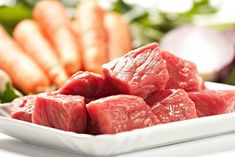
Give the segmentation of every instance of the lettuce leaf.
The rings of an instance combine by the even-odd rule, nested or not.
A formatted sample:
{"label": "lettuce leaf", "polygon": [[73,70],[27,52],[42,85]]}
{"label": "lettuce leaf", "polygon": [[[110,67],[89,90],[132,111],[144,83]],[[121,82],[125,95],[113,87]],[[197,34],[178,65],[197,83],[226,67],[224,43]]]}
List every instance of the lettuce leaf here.
{"label": "lettuce leaf", "polygon": [[18,91],[15,89],[14,88],[9,82],[8,84],[7,82],[6,87],[4,91],[0,93],[0,102],[3,103],[10,102],[16,98],[20,97],[21,96],[23,95]]}

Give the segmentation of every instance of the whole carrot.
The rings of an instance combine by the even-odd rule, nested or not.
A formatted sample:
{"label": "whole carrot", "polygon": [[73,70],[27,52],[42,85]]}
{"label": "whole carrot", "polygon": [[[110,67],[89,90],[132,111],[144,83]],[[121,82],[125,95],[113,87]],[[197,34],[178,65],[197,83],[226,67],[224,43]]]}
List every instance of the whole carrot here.
{"label": "whole carrot", "polygon": [[77,13],[76,13],[80,28],[80,34],[81,42],[83,50],[83,59],[84,69],[90,71],[94,72],[101,73],[101,65],[107,61],[106,39],[106,34],[103,21],[104,13],[104,12],[100,6],[99,6],[95,0],[88,0],[86,1],[81,1],[81,2],[77,8]]}
{"label": "whole carrot", "polygon": [[36,63],[35,63],[26,55],[23,52],[17,45],[10,37],[6,32],[2,26],[0,24],[0,69],[1,69],[8,73],[12,80],[14,85],[25,93],[36,93],[44,91],[49,88],[49,81],[46,75],[45,74]]}
{"label": "whole carrot", "polygon": [[51,81],[52,82],[58,86],[62,86],[64,82],[68,79],[68,77],[62,65],[60,64],[58,59],[55,53],[56,53],[50,45],[46,38],[43,35],[37,23],[32,20],[23,20],[18,24],[14,30],[13,35],[18,44],[25,50],[24,52],[34,60],[44,71],[48,76]]}
{"label": "whole carrot", "polygon": [[43,0],[39,2],[38,2],[33,11],[33,16],[40,25],[55,46],[59,54],[61,60],[68,74],[71,75],[77,71],[80,70],[81,66],[81,59],[79,49],[76,43],[76,40],[71,28],[69,16],[61,2],[54,0]]}
{"label": "whole carrot", "polygon": [[132,48],[132,44],[131,35],[129,31],[128,25],[124,18],[123,18],[121,14],[113,12],[109,12],[111,13],[106,13],[104,19],[105,27],[107,32],[108,42],[108,52],[109,60],[111,60],[117,57],[119,57],[130,51]]}

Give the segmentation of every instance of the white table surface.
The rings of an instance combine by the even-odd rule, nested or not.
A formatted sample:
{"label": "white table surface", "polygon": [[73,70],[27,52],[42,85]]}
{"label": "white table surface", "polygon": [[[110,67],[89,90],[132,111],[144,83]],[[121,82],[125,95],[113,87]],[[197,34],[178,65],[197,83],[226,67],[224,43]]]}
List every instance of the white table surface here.
{"label": "white table surface", "polygon": [[[193,157],[197,156],[204,157],[231,157],[235,156],[235,133],[231,134],[213,137],[199,140],[188,142],[167,146],[148,150],[144,151],[137,152],[116,156],[117,157],[154,157],[159,156],[168,157],[172,156],[177,157],[189,157],[193,156]],[[27,144],[18,140],[0,133],[0,157],[81,157],[81,156],[74,154],[54,150]]]}

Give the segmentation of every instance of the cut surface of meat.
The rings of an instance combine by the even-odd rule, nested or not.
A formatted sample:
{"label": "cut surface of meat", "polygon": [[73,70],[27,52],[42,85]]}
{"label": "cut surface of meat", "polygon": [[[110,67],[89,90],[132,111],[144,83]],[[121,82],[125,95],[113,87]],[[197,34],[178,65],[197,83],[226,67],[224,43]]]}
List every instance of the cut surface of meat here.
{"label": "cut surface of meat", "polygon": [[152,93],[145,99],[145,102],[151,107],[153,106],[157,103],[163,100],[173,93],[173,92],[177,90],[173,89],[162,89],[164,90],[159,90]]}
{"label": "cut surface of meat", "polygon": [[198,116],[200,117],[209,116],[227,113],[230,112],[234,112],[235,110],[235,91],[233,90],[203,90],[205,91],[193,92],[188,92],[188,95],[190,99],[194,102],[196,107]]}
{"label": "cut surface of meat", "polygon": [[162,58],[166,60],[168,72],[169,74],[169,79],[166,85],[166,88],[173,89],[179,89],[177,88],[183,89],[187,91],[196,91],[201,90],[205,88],[204,82],[202,78],[199,74],[198,72],[195,64],[186,60],[180,59],[182,58],[177,57],[170,53],[166,51],[161,51]]}
{"label": "cut surface of meat", "polygon": [[125,131],[129,131],[134,129],[147,127],[155,125],[160,123],[157,116],[155,116],[152,112],[151,114],[150,108],[145,102],[142,98],[136,96],[126,95],[115,95],[117,96],[112,96],[104,98],[99,99],[91,102],[92,103],[87,104],[87,109],[90,116],[92,132],[98,134],[111,134]]}
{"label": "cut surface of meat", "polygon": [[32,115],[32,121],[33,123],[58,129],[80,133],[84,133],[86,130],[86,112],[84,98],[80,96],[62,95],[61,94],[53,95],[48,94],[48,95],[39,96],[37,97],[35,106],[34,111]]}
{"label": "cut surface of meat", "polygon": [[117,58],[108,63],[103,65],[103,71],[106,78],[108,78],[111,83],[123,94],[129,94],[139,96],[145,98],[151,93],[157,90],[164,89],[167,81],[168,81],[168,73],[165,60],[163,60],[160,54],[158,45],[155,43],[153,43],[131,51],[122,57]]}
{"label": "cut surface of meat", "polygon": [[[197,115],[195,106],[194,102],[190,100],[187,94],[184,90],[180,89],[170,91],[173,92],[170,94],[164,99],[159,102],[157,102],[151,107],[151,111],[156,115],[157,115],[161,122],[162,123],[166,123],[184,120],[188,119],[197,118]],[[156,92],[155,95],[161,94],[161,92]],[[168,90],[166,93],[170,93]]]}
{"label": "cut surface of meat", "polygon": [[57,93],[67,95],[79,95],[83,96],[87,98],[98,98],[115,94],[117,94],[117,90],[114,89],[114,88],[104,76],[95,73],[89,72],[80,71],[76,73],[70,78],[70,79],[65,82],[64,86],[57,91]]}
{"label": "cut surface of meat", "polygon": [[9,108],[10,112],[12,118],[21,120],[23,121],[32,122],[32,114],[34,107],[35,102],[36,100],[36,96],[34,95],[28,95],[30,96],[26,96],[15,99],[12,103],[11,101]]}

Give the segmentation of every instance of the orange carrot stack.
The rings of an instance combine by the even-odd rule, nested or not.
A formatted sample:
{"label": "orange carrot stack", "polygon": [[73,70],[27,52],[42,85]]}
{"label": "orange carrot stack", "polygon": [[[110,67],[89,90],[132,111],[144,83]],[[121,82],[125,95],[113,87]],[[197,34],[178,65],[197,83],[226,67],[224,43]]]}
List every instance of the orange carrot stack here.
{"label": "orange carrot stack", "polygon": [[23,52],[17,45],[10,37],[6,32],[2,26],[0,24],[0,57],[0,69],[2,69],[8,73],[12,80],[14,85],[25,93],[36,93],[44,91],[49,87],[49,81],[46,75],[34,61],[26,55]]}
{"label": "orange carrot stack", "polygon": [[80,28],[80,38],[83,50],[83,54],[84,70],[100,73],[101,73],[101,65],[106,62],[108,58],[107,57],[106,38],[106,34],[104,24],[103,22],[104,12],[100,7],[96,1],[92,0],[88,0],[86,1],[81,1],[77,9],[77,18]]}
{"label": "orange carrot stack", "polygon": [[51,84],[55,85],[58,87],[62,86],[68,77],[80,70],[102,73],[101,65],[106,62],[122,55],[131,50],[132,45],[131,37],[127,23],[124,18],[120,14],[112,12],[106,12],[101,8],[96,0],[81,0],[76,9],[76,19],[71,19],[62,3],[57,0],[42,0],[37,3],[33,11],[34,20],[23,20],[16,26],[13,32],[13,36],[16,42],[7,34],[0,24],[0,68],[7,72],[13,81],[14,85],[25,93],[33,93],[42,92],[49,89]]}
{"label": "orange carrot stack", "polygon": [[34,60],[44,71],[48,76],[53,83],[59,87],[63,85],[63,84],[67,79],[68,78],[66,73],[59,61],[55,53],[56,53],[53,49],[49,44],[47,40],[43,35],[37,23],[32,20],[24,20],[19,23],[14,30],[13,35],[18,44],[25,50],[24,52]]}
{"label": "orange carrot stack", "polygon": [[38,2],[33,12],[33,16],[36,20],[41,26],[57,49],[58,52],[61,60],[68,74],[71,75],[77,71],[81,69],[81,57],[78,46],[77,46],[75,37],[71,29],[70,20],[69,16],[61,2],[54,0],[45,0]]}
{"label": "orange carrot stack", "polygon": [[108,40],[108,52],[109,60],[111,60],[117,57],[119,57],[130,51],[132,49],[132,45],[131,34],[130,34],[127,22],[125,21],[121,14],[113,12],[109,12],[111,13],[106,13],[105,16],[104,20],[105,26],[107,32]]}

